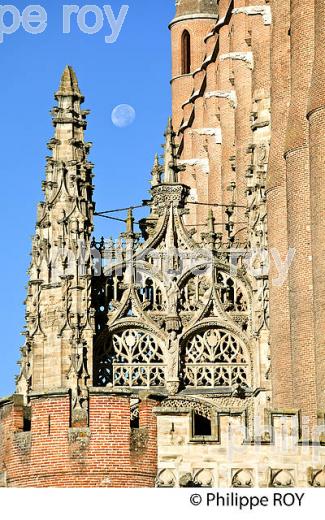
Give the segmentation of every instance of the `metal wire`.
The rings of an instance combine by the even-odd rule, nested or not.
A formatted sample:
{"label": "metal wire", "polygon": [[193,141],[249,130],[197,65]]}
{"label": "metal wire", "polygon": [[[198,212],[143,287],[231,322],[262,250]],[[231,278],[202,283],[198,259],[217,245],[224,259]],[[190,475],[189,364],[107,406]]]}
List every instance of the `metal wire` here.
{"label": "metal wire", "polygon": [[[206,227],[207,225],[207,223],[203,224],[183,224],[187,227]],[[214,223],[214,225],[219,226],[226,226],[230,224],[227,222],[223,223]],[[235,225],[239,225],[248,224],[245,222],[231,222],[231,224]]]}
{"label": "metal wire", "polygon": [[131,209],[136,209],[144,207],[146,207],[146,203],[142,203],[142,205],[132,206],[125,208],[116,209],[112,210],[109,210],[101,212],[97,212],[93,215],[98,216],[102,216],[109,213],[121,212],[122,211],[127,211]]}
{"label": "metal wire", "polygon": [[99,217],[108,219],[121,222],[125,223],[126,221],[125,219],[121,219],[116,217],[112,217],[104,214],[98,213],[94,213],[94,215]]}
{"label": "metal wire", "polygon": [[247,206],[239,205],[233,204],[235,203],[226,204],[212,203],[214,204],[209,203],[191,202],[186,202],[186,204],[199,205],[215,207],[225,207],[242,208],[247,209]]}
{"label": "metal wire", "polygon": [[[148,203],[144,202],[140,205],[131,206],[129,207],[116,209],[99,212],[94,213],[95,216],[104,216],[110,213],[113,213],[137,209],[148,207]],[[214,207],[222,207],[227,208],[227,207],[248,209],[247,208],[247,206],[239,205],[237,205],[233,203],[227,204],[229,205],[217,203],[211,203],[189,202],[189,201],[184,204],[187,205],[196,205]],[[109,217],[112,218],[113,220],[113,217]]]}

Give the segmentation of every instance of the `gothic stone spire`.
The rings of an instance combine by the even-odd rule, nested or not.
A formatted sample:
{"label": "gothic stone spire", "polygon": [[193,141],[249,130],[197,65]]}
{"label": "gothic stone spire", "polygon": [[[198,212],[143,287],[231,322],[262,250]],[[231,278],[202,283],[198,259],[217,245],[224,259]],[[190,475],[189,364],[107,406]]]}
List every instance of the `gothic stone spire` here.
{"label": "gothic stone spire", "polygon": [[30,277],[26,302],[26,344],[23,349],[22,370],[17,382],[17,390],[28,398],[29,390],[44,391],[57,388],[66,388],[71,390],[74,416],[85,418],[86,400],[86,385],[90,383],[91,365],[90,355],[93,335],[92,315],[90,294],[92,273],[90,249],[94,207],[92,199],[93,185],[92,165],[87,158],[90,146],[84,139],[84,133],[88,111],[83,111],[80,106],[84,100],[79,88],[76,76],[72,68],[68,66],[64,70],[59,89],[54,96],[58,104],[52,111],[55,134],[48,144],[48,148],[52,151],[52,155],[47,158],[46,179],[43,184],[44,201],[39,204],[35,237],[33,241],[31,266],[29,271]]}
{"label": "gothic stone spire", "polygon": [[58,98],[66,96],[71,96],[80,97],[80,99],[84,99],[80,91],[77,78],[75,72],[71,66],[67,65],[62,75],[60,84],[59,89],[55,96],[57,100]]}

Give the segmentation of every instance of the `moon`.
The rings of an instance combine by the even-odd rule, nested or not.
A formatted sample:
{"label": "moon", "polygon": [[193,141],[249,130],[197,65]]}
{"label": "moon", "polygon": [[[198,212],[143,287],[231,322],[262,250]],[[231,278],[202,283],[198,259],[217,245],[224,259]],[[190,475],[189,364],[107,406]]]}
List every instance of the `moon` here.
{"label": "moon", "polygon": [[122,104],[115,107],[112,112],[111,117],[113,123],[116,127],[120,128],[124,128],[131,125],[134,121],[136,116],[136,112],[134,108],[127,104]]}

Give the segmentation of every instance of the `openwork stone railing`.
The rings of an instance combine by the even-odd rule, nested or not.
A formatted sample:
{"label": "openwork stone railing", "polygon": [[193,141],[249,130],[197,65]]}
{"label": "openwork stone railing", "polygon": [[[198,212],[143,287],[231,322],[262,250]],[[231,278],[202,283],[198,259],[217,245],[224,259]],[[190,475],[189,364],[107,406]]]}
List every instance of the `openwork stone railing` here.
{"label": "openwork stone railing", "polygon": [[225,364],[216,365],[216,364],[211,363],[209,364],[187,364],[185,376],[185,384],[189,386],[198,387],[212,387],[216,388],[225,387],[231,387],[237,385],[247,386],[247,366],[244,364],[232,366],[230,367]]}
{"label": "openwork stone railing", "polygon": [[113,363],[113,376],[114,386],[118,386],[141,387],[139,388],[148,387],[165,387],[165,367],[161,364],[140,365],[130,364],[123,364]]}

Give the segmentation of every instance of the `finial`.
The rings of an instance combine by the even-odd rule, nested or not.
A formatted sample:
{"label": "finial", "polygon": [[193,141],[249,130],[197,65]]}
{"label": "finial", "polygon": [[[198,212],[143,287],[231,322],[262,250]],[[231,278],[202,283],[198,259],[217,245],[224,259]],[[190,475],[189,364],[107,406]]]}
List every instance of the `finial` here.
{"label": "finial", "polygon": [[175,150],[174,135],[175,137],[172,124],[172,120],[169,116],[167,128],[165,134],[165,144],[164,151],[165,149],[164,160],[165,164],[164,165],[164,183],[169,184],[176,183],[178,182],[176,158]]}
{"label": "finial", "polygon": [[232,205],[227,206],[225,212],[227,216],[226,231],[227,231],[228,239],[228,243],[231,244],[234,242],[234,237],[233,233],[234,227],[234,223],[233,218],[235,209],[234,208],[234,204],[230,204]]}
{"label": "finial", "polygon": [[129,235],[133,235],[134,233],[134,221],[133,212],[132,208],[128,208],[128,213],[126,221],[126,233]]}
{"label": "finial", "polygon": [[77,78],[72,66],[67,65],[65,68],[61,78],[59,89],[55,96],[56,98],[62,96],[73,96],[83,98],[83,97],[80,91]]}
{"label": "finial", "polygon": [[215,232],[215,218],[213,214],[213,210],[210,208],[208,212],[208,232],[214,234]]}
{"label": "finial", "polygon": [[152,171],[152,176],[151,183],[152,187],[159,185],[161,182],[161,167],[158,154],[156,154]]}
{"label": "finial", "polygon": [[215,246],[216,235],[217,235],[215,231],[215,218],[213,214],[213,212],[211,208],[210,207],[208,212],[207,227],[207,232],[201,234],[202,239],[206,241],[207,245],[208,243],[213,250]]}
{"label": "finial", "polygon": [[227,192],[228,191],[232,193],[232,201],[233,205],[235,203],[236,189],[237,186],[235,181],[232,181],[227,188]]}

